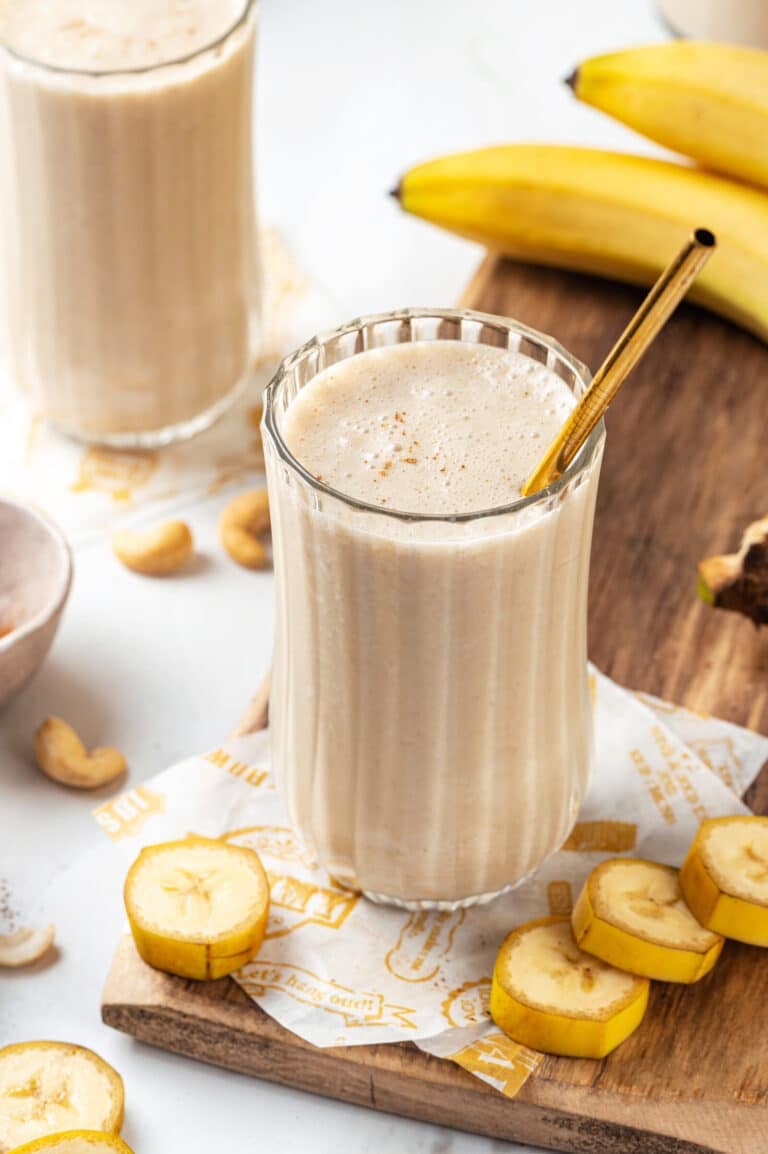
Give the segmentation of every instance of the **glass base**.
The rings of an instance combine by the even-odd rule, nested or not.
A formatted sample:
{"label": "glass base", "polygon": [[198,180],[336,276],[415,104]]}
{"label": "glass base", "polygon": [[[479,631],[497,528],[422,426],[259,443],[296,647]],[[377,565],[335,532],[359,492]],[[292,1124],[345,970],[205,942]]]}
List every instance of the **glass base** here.
{"label": "glass base", "polygon": [[363,890],[362,895],[369,900],[377,904],[387,905],[412,911],[437,911],[450,912],[471,907],[484,905],[513,890],[527,881],[537,871],[531,870],[528,874],[514,882],[494,891],[472,895],[462,898],[449,900],[427,899],[404,899]]}
{"label": "glass base", "polygon": [[192,438],[210,427],[226,413],[243,393],[250,378],[250,370],[236,384],[229,392],[204,411],[185,421],[144,432],[105,433],[88,431],[65,422],[53,419],[48,422],[55,429],[71,439],[87,445],[103,447],[118,450],[147,450],[159,448]]}

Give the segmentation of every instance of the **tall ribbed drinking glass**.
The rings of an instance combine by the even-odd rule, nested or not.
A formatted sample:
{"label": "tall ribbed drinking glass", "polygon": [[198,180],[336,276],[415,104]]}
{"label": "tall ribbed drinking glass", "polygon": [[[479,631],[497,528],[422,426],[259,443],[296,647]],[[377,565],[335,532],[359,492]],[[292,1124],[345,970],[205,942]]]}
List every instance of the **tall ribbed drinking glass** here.
{"label": "tall ribbed drinking glass", "polygon": [[407,310],[362,319],[313,340],[286,360],[267,390],[263,427],[272,517],[277,606],[276,639],[270,710],[274,762],[291,821],[302,839],[335,879],[378,900],[414,907],[450,908],[487,899],[524,878],[565,841],[590,778],[592,723],[587,681],[586,614],[591,532],[604,435],[601,423],[561,478],[540,494],[481,512],[432,515],[407,514],[357,500],[312,475],[285,442],[286,415],[294,399],[324,369],[371,349],[434,341],[512,350],[551,370],[578,396],[589,384],[589,371],[553,340],[512,321],[465,311]]}

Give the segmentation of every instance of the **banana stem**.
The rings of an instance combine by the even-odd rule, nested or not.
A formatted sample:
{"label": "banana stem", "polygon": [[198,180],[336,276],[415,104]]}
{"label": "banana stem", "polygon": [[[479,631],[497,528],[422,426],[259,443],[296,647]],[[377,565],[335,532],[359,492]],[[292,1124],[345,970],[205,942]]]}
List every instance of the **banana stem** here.
{"label": "banana stem", "polygon": [[528,496],[548,486],[564,472],[605,412],[626,378],[650,345],[711,255],[716,245],[716,238],[710,230],[699,228],[693,232],[686,243],[660,276],[596,373],[591,385],[578,401],[556,438],[522,488],[522,496]]}

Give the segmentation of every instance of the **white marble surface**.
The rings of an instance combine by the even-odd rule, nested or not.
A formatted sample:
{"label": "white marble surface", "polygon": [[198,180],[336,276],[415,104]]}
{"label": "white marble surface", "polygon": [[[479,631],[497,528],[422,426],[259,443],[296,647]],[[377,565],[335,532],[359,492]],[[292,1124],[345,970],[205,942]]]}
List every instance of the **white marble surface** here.
{"label": "white marble surface", "polygon": [[[157,584],[121,571],[101,540],[78,549],[74,592],[49,662],[37,680],[0,715],[0,875],[9,879],[19,908],[40,911],[59,926],[60,956],[41,970],[0,976],[0,1042],[52,1036],[91,1045],[113,1061],[126,1080],[128,1107],[125,1136],[139,1154],[202,1153],[215,1149],[336,1152],[479,1152],[513,1147],[316,1098],[216,1070],[142,1047],[100,1025],[99,995],[121,918],[120,910],[100,901],[98,878],[52,909],[46,908],[46,885],[101,838],[89,814],[97,799],[57,788],[39,775],[31,761],[31,735],[42,716],[59,712],[95,741],[117,745],[127,753],[133,785],[191,751],[204,750],[228,731],[269,662],[272,634],[271,577],[239,571],[213,546],[222,496],[191,503],[185,514],[193,525],[204,557],[195,573]],[[302,267],[326,289],[339,322],[362,311],[454,302],[480,255],[476,248],[402,216],[384,192],[410,164],[445,151],[519,139],[560,140],[652,151],[652,147],[572,99],[560,80],[581,56],[665,36],[651,0],[395,0],[379,4],[341,0],[264,0],[259,50],[258,123],[261,215],[287,239]]]}

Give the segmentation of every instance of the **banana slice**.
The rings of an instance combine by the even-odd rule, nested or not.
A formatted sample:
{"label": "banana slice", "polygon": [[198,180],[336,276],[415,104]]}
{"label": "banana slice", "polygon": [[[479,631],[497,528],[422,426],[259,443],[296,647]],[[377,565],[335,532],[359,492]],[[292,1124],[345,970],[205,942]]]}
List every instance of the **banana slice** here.
{"label": "banana slice", "polygon": [[134,1154],[131,1149],[118,1135],[92,1130],[72,1130],[37,1139],[14,1149],[12,1154],[33,1154],[48,1151],[58,1154],[120,1154]]}
{"label": "banana slice", "polygon": [[515,1041],[534,1049],[564,1056],[602,1058],[628,1037],[640,1024],[647,1006],[649,981],[617,969],[581,951],[574,940],[569,919],[565,917],[545,917],[518,927],[503,942],[494,967],[489,1010],[495,1023]]}
{"label": "banana slice", "polygon": [[144,960],[156,968],[195,980],[215,979],[237,970],[255,955],[263,939],[269,910],[269,885],[259,858],[252,849],[194,836],[185,840],[161,844],[143,849],[127,875],[124,892],[126,909],[137,949]]}
{"label": "banana slice", "polygon": [[617,858],[602,863],[589,875],[572,913],[572,925],[575,938],[582,949],[606,962],[635,974],[656,980],[689,983],[697,981],[712,969],[722,949],[723,938],[700,925],[687,906],[681,890],[678,871],[662,864],[636,859]]}
{"label": "banana slice", "polygon": [[81,1127],[115,1133],[121,1129],[124,1109],[123,1081],[115,1070],[90,1049],[68,1043],[39,1041],[9,1045],[0,1049],[0,1154],[13,1150],[18,1146],[48,1135]]}
{"label": "banana slice", "polygon": [[692,844],[680,873],[680,883],[685,900],[702,925],[719,934],[753,945],[768,946],[768,818],[747,815],[711,819],[703,822]]}

